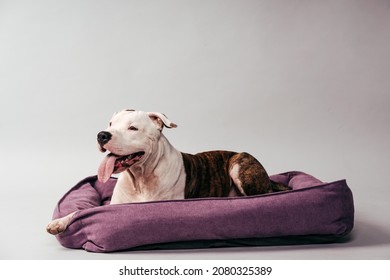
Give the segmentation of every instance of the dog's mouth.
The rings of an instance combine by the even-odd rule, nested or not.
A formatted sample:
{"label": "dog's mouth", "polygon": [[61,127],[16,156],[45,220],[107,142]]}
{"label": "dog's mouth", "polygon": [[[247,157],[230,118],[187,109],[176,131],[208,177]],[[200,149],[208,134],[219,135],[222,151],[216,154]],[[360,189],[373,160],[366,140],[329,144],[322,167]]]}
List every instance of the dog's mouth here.
{"label": "dog's mouth", "polygon": [[98,180],[104,183],[108,180],[113,173],[118,173],[122,172],[130,167],[137,162],[141,160],[145,153],[144,151],[138,152],[123,156],[119,156],[112,153],[109,153],[103,160],[99,167],[98,172]]}
{"label": "dog's mouth", "polygon": [[117,156],[111,153],[111,154],[108,155],[111,157],[116,157],[113,173],[120,172],[121,172],[126,169],[133,165],[136,162],[140,160],[145,153],[143,152],[138,152],[129,155],[123,156]]}

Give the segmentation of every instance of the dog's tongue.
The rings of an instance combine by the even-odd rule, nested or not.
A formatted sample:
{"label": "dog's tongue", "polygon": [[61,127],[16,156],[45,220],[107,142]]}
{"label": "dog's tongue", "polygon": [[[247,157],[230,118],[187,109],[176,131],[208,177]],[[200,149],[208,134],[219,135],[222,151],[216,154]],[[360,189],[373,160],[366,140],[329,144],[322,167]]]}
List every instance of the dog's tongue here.
{"label": "dog's tongue", "polygon": [[98,179],[99,181],[104,183],[109,179],[112,174],[114,170],[115,164],[115,162],[118,157],[113,155],[114,154],[108,154],[103,160],[99,167],[98,172]]}

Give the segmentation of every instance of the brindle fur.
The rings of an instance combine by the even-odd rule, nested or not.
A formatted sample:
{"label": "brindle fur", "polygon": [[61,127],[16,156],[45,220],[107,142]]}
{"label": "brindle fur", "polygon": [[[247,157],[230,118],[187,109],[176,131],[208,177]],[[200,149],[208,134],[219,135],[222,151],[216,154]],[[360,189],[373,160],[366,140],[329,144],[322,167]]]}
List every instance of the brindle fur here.
{"label": "brindle fur", "polygon": [[228,196],[232,188],[236,188],[236,194],[241,195],[230,176],[229,172],[235,164],[240,165],[239,178],[242,188],[246,195],[251,195],[262,194],[277,191],[291,190],[290,188],[281,184],[277,184],[271,181],[266,171],[263,167],[254,157],[247,153],[239,153],[227,151],[210,151],[193,155],[185,153],[182,154],[186,175],[185,198],[216,197],[224,197]]}

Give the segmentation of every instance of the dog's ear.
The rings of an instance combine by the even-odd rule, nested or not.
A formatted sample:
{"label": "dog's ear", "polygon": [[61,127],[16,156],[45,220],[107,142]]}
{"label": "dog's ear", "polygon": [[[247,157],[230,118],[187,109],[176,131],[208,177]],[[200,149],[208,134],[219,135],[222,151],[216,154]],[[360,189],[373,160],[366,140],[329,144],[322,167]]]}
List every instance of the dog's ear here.
{"label": "dog's ear", "polygon": [[170,121],[164,114],[156,112],[148,112],[148,114],[151,120],[155,123],[159,130],[162,130],[164,126],[168,128],[173,128],[177,127],[177,125]]}

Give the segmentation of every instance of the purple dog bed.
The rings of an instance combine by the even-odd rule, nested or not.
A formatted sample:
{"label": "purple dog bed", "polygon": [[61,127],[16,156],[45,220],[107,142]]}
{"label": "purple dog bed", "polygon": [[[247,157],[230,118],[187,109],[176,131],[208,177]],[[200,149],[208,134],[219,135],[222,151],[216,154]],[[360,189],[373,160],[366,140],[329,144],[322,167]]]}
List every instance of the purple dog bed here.
{"label": "purple dog bed", "polygon": [[53,218],[62,217],[74,211],[79,210],[73,217],[66,231],[56,236],[59,242],[66,248],[81,248],[93,252],[108,252],[124,250],[194,248],[255,245],[277,245],[338,242],[352,230],[354,219],[354,209],[352,193],[344,180],[328,183],[324,183],[309,175],[301,172],[288,172],[271,176],[272,181],[280,182],[292,187],[291,191],[245,197],[227,198],[209,198],[108,205],[117,179],[111,178],[105,183],[100,183],[95,176],[84,179],[75,186],[58,202]]}

